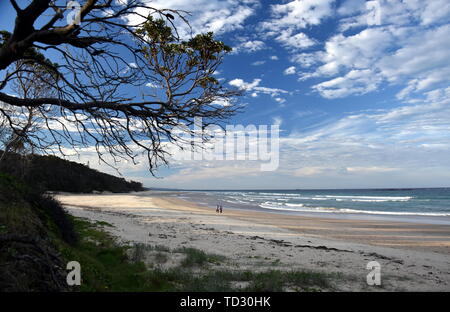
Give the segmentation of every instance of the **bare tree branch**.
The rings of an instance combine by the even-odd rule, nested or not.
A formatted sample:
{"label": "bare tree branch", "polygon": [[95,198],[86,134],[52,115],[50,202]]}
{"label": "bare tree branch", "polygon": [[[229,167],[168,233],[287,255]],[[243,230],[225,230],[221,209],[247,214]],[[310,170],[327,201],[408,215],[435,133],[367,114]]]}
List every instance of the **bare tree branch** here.
{"label": "bare tree branch", "polygon": [[[129,0],[125,5],[109,0],[84,0],[80,9],[81,24],[67,23],[64,16],[70,13],[64,0],[32,0],[26,8],[20,9],[15,1],[10,2],[17,12],[14,29],[11,33],[0,31],[0,70],[3,75],[0,79],[0,122],[17,133],[29,115],[38,120],[31,123],[40,125],[40,131],[29,134],[29,144],[45,152],[65,154],[65,150],[93,146],[101,160],[107,161],[105,155],[111,155],[115,162],[125,158],[135,160],[140,153],[145,153],[152,173],[159,163],[167,163],[167,142],[181,145],[193,143],[172,131],[181,124],[192,126],[196,117],[203,117],[203,126],[222,123],[241,109],[232,104],[231,98],[240,94],[237,90],[229,90],[214,77],[214,73],[221,64],[224,57],[231,49],[210,34],[202,34],[189,38],[179,38],[175,24],[187,22],[187,12],[168,10],[159,10],[147,5],[147,1]],[[11,93],[11,86],[19,84],[28,90],[27,94]],[[35,25],[38,18],[43,26],[37,29]],[[31,92],[30,88],[47,92]],[[202,139],[207,140],[209,135],[203,135]],[[186,129],[186,134],[192,134],[191,130]]]}

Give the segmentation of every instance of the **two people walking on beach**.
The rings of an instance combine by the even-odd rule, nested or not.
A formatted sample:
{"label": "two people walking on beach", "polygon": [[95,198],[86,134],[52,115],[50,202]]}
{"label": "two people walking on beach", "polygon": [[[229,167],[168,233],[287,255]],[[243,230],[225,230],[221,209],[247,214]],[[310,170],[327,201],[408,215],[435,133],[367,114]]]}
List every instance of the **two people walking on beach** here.
{"label": "two people walking on beach", "polygon": [[216,213],[222,213],[223,209],[222,205],[217,205],[216,208]]}

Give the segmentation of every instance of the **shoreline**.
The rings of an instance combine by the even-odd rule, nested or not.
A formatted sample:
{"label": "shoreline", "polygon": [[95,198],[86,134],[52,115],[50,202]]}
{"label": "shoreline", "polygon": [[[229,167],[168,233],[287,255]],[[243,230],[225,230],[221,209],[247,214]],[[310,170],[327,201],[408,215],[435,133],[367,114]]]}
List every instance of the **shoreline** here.
{"label": "shoreline", "polygon": [[[316,218],[347,219],[367,221],[403,222],[421,224],[437,224],[450,226],[450,215],[440,215],[440,213],[403,212],[371,211],[360,211],[355,210],[351,211],[331,210],[319,210],[315,211],[311,209],[309,210],[279,208],[273,208],[261,207],[258,205],[238,204],[223,202],[223,204],[228,209],[241,211],[241,210],[276,214]],[[185,191],[146,191],[135,193],[140,196],[159,196],[182,199],[204,207],[208,207],[215,206],[215,201],[210,198],[202,199],[190,196],[192,194]]]}
{"label": "shoreline", "polygon": [[[450,228],[447,224],[429,223],[422,223],[415,220],[405,221],[388,219],[381,217],[379,219],[365,218],[359,218],[360,215],[347,214],[339,215],[328,215],[328,213],[302,213],[296,214],[282,213],[259,210],[249,210],[228,208],[225,212],[227,216],[241,220],[274,226],[285,229],[294,231],[303,235],[307,235],[325,238],[330,238],[358,243],[369,244],[388,247],[393,246],[402,246],[405,248],[412,248],[416,247],[420,250],[441,252],[450,255]],[[214,207],[208,207],[189,200],[176,198],[178,206],[182,206],[185,201],[197,206],[212,214],[215,214]],[[173,197],[166,197],[165,200],[170,202]],[[377,234],[367,233],[373,231],[376,229]],[[418,236],[419,233],[426,237]],[[349,215],[355,218],[348,218]],[[355,230],[358,234],[354,234]]]}
{"label": "shoreline", "polygon": [[[339,212],[331,211],[327,212],[323,211],[309,211],[295,210],[255,207],[254,208],[242,207],[237,208],[232,206],[228,207],[227,205],[227,209],[241,211],[250,211],[274,214],[296,216],[303,217],[320,218],[339,219],[361,221],[376,221],[397,222],[401,222],[419,224],[423,224],[450,225],[450,216],[421,215],[413,213],[385,213],[380,211],[366,212]],[[207,208],[210,205],[197,202],[189,199],[184,198],[182,199]]]}
{"label": "shoreline", "polygon": [[[253,270],[286,269],[305,269],[331,273],[340,273],[347,277],[338,284],[338,290],[363,291],[385,290],[418,291],[450,291],[450,273],[447,269],[450,265],[450,228],[446,226],[372,221],[341,220],[283,215],[249,211],[225,210],[223,214],[217,214],[213,208],[206,208],[178,198],[158,196],[148,197],[136,193],[115,195],[62,195],[56,196],[71,214],[93,220],[108,222],[114,226],[106,229],[125,243],[142,243],[152,245],[163,245],[174,249],[182,247],[194,247],[210,253],[225,255],[229,260],[219,268],[236,268]],[[367,270],[366,266],[369,261],[378,261],[382,268],[384,287],[375,288],[366,285]]]}

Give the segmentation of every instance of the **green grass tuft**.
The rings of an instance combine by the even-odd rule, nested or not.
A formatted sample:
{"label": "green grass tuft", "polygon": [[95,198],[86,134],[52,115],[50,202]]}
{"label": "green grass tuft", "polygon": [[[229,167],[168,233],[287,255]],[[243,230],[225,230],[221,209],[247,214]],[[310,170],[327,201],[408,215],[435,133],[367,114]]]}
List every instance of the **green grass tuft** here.
{"label": "green grass tuft", "polygon": [[208,254],[201,250],[193,248],[187,248],[183,247],[183,248],[175,250],[175,252],[184,253],[186,256],[184,260],[180,263],[184,267],[193,267],[195,266],[200,267],[205,265],[209,263],[220,264],[227,258],[221,255],[212,254]]}
{"label": "green grass tuft", "polygon": [[78,261],[81,266],[81,270],[82,282],[80,287],[75,290],[84,291],[158,291],[158,289],[149,289],[143,274],[147,272],[145,265],[141,262],[133,262],[128,260],[127,253],[127,247],[119,245],[111,235],[95,227],[96,225],[80,218],[73,218],[74,225],[76,230],[80,236],[80,242],[75,246],[70,246],[61,242],[59,248],[64,258],[68,261]]}

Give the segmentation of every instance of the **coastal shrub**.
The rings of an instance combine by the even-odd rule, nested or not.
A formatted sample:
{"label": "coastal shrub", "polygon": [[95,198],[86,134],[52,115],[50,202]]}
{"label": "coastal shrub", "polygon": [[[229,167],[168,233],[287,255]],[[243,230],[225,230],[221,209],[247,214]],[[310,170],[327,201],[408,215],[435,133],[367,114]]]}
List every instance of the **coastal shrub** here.
{"label": "coastal shrub", "polygon": [[28,199],[31,202],[33,206],[39,208],[43,214],[41,212],[41,215],[44,219],[49,218],[51,223],[49,226],[55,225],[59,234],[63,240],[69,244],[73,245],[78,242],[78,236],[74,229],[74,226],[69,216],[60,203],[56,200],[48,195],[39,194],[35,194],[31,193],[33,194],[29,194]]}
{"label": "coastal shrub", "polygon": [[161,269],[157,267],[151,270],[149,270],[144,274],[146,283],[151,290],[156,291],[176,291],[180,290],[180,285],[183,285],[189,281],[192,277],[191,273],[181,269],[177,268],[166,270]]}
{"label": "coastal shrub", "polygon": [[71,246],[61,241],[59,243],[59,249],[66,261],[70,261],[75,260],[79,262],[82,268],[82,281],[80,286],[73,289],[79,291],[153,291],[158,289],[151,289],[148,284],[144,275],[147,271],[145,265],[141,262],[130,262],[127,255],[127,247],[119,245],[114,237],[109,234],[98,227],[99,225],[80,218],[72,217],[75,231],[79,233],[79,241],[75,246]]}
{"label": "coastal shrub", "polygon": [[282,272],[278,271],[274,271],[270,270],[272,271],[258,273],[251,276],[250,284],[245,291],[262,292],[279,292],[283,291],[283,287],[286,281],[284,277]]}
{"label": "coastal shrub", "polygon": [[208,263],[214,263],[219,264],[227,258],[221,255],[212,254],[208,254],[201,250],[194,248],[189,248],[183,247],[183,248],[175,250],[175,252],[183,253],[186,255],[185,259],[180,264],[184,267],[203,266]]}
{"label": "coastal shrub", "polygon": [[166,263],[168,261],[168,257],[167,253],[163,252],[157,252],[154,256],[155,261],[160,264]]}
{"label": "coastal shrub", "polygon": [[18,180],[11,176],[5,173],[1,172],[0,173],[0,197],[5,203],[8,199],[10,200],[19,199],[28,191],[28,187],[24,184],[19,182]]}
{"label": "coastal shrub", "polygon": [[145,253],[146,245],[141,243],[136,243],[132,248],[131,258],[130,260],[135,263],[143,261],[145,257]]}
{"label": "coastal shrub", "polygon": [[308,287],[312,287],[329,288],[331,287],[330,282],[330,278],[335,277],[333,274],[327,274],[318,272],[300,271],[286,272],[287,282],[295,286],[303,288]]}
{"label": "coastal shrub", "polygon": [[213,271],[206,274],[198,276],[192,276],[190,279],[186,280],[182,287],[178,290],[188,292],[228,292],[237,291],[231,286],[232,277],[231,279],[232,273],[224,271]]}
{"label": "coastal shrub", "polygon": [[[25,223],[32,222],[33,218],[38,216],[47,230],[58,235],[69,244],[75,244],[77,240],[77,236],[72,223],[67,213],[61,205],[56,200],[49,196],[41,193],[22,183],[15,178],[4,173],[0,173],[0,201],[5,207],[3,211],[8,214],[8,226],[13,230],[15,224],[24,223],[24,226],[15,229],[13,233],[18,233],[23,234],[34,226],[27,226]],[[28,212],[22,211],[25,206],[32,210]],[[12,206],[19,206],[14,209],[8,209]],[[41,234],[45,231],[41,229]]]}
{"label": "coastal shrub", "polygon": [[0,174],[0,291],[64,291],[68,289],[65,279],[65,269],[64,264],[55,248],[52,237],[61,237],[51,231],[56,227],[51,217],[39,206],[28,198],[30,194],[30,188],[22,184],[15,179],[4,174]]}
{"label": "coastal shrub", "polygon": [[262,272],[242,271],[215,270],[205,272],[202,274],[191,274],[190,278],[182,280],[178,280],[179,284],[177,290],[189,292],[204,292],[225,291],[230,292],[234,291],[257,292],[278,292],[287,290],[287,289],[299,291],[317,291],[323,289],[332,289],[330,281],[337,277],[333,274],[329,274],[305,271],[286,271],[274,270]]}
{"label": "coastal shrub", "polygon": [[156,251],[153,256],[156,263],[160,264],[164,263],[168,261],[168,256],[167,254],[171,252],[170,248],[162,245],[151,245],[140,243],[135,243],[131,248],[130,256],[130,260],[135,263],[144,261],[146,257],[147,252]]}
{"label": "coastal shrub", "polygon": [[330,280],[335,279],[337,276],[333,274],[309,271],[290,271],[270,270],[270,271],[254,273],[250,272],[247,272],[247,279],[250,283],[243,291],[258,292],[277,292],[284,291],[288,288],[307,291],[314,291],[322,289],[331,289],[332,287]]}
{"label": "coastal shrub", "polygon": [[162,252],[171,252],[170,248],[166,246],[162,245],[149,245],[149,250],[152,250]]}
{"label": "coastal shrub", "polygon": [[113,225],[105,221],[96,221],[95,223],[96,225],[110,227],[114,227]]}
{"label": "coastal shrub", "polygon": [[24,156],[16,153],[8,152],[0,163],[0,171],[14,177],[17,180],[34,187],[32,188],[41,192],[49,191],[87,193],[95,191],[107,191],[115,193],[137,191],[142,191],[145,189],[141,182],[130,181],[95,170],[83,164],[62,159],[52,155],[37,155],[33,154]]}

